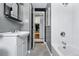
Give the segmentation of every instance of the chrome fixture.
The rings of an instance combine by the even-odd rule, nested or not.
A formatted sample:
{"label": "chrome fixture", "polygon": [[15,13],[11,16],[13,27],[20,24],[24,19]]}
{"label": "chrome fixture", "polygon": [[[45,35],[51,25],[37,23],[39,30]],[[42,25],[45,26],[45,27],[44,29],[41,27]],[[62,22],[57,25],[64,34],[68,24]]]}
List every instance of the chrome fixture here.
{"label": "chrome fixture", "polygon": [[63,45],[67,45],[67,43],[63,41],[62,42]]}
{"label": "chrome fixture", "polygon": [[66,33],[65,35],[65,32],[61,32],[60,35],[63,37],[65,37]]}
{"label": "chrome fixture", "polygon": [[62,3],[62,4],[65,8],[69,3]]}
{"label": "chrome fixture", "polygon": [[63,48],[66,49],[67,43],[63,41],[62,40]]}

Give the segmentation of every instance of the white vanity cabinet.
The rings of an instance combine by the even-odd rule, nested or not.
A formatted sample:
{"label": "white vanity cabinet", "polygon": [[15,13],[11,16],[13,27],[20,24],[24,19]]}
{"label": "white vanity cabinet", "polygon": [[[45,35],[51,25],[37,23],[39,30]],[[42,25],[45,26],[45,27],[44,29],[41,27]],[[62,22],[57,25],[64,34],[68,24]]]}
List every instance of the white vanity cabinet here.
{"label": "white vanity cabinet", "polygon": [[21,36],[20,38],[20,35],[17,39],[17,55],[20,56],[26,56],[27,54],[27,43],[28,37],[25,35]]}
{"label": "white vanity cabinet", "polygon": [[26,56],[27,54],[27,44],[28,36],[29,32],[18,32],[14,33],[0,33],[1,36],[2,34],[2,37],[0,37],[0,56]]}
{"label": "white vanity cabinet", "polygon": [[2,38],[0,38],[0,56],[16,56],[17,54],[17,44],[16,37],[12,37],[6,36]]}

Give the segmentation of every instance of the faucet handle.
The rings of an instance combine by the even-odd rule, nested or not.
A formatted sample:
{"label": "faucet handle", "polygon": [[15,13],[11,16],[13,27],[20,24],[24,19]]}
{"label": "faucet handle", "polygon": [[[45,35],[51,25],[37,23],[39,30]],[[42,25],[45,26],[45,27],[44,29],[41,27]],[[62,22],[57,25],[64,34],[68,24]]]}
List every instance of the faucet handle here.
{"label": "faucet handle", "polygon": [[67,43],[63,41],[62,42],[63,45],[67,45]]}
{"label": "faucet handle", "polygon": [[63,41],[62,40],[63,48],[66,49],[66,47],[67,43]]}
{"label": "faucet handle", "polygon": [[63,46],[64,49],[66,49],[66,46]]}

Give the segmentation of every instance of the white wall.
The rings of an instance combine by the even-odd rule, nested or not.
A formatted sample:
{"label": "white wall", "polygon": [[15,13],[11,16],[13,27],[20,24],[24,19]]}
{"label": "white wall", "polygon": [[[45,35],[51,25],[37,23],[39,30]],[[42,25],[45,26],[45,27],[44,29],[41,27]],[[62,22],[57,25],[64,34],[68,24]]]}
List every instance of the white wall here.
{"label": "white wall", "polygon": [[[78,44],[79,46],[79,3],[71,3],[73,4],[69,3],[69,5],[65,7],[64,8],[62,4],[56,3],[57,4],[52,4],[52,8],[51,6],[52,10],[52,16],[51,14],[52,23],[51,21],[52,27],[52,42],[51,42],[53,47],[53,45],[57,48],[58,47],[62,47],[62,43],[61,42],[63,41],[67,43],[67,45],[71,45],[74,49],[75,46],[78,50],[79,49]],[[66,32],[66,35],[63,39],[60,35],[60,34],[62,31]],[[69,52],[71,50],[70,48]]]}
{"label": "white wall", "polygon": [[33,7],[36,8],[46,8],[47,4],[48,3],[32,3]]}
{"label": "white wall", "polygon": [[[72,4],[70,4],[66,7],[65,7],[60,3],[55,3],[50,6],[52,6],[51,9],[52,10],[51,13],[52,13],[51,16],[51,23],[52,27],[51,25],[52,29],[51,27],[52,31],[51,29],[52,33],[51,40],[52,45],[57,46],[55,47],[60,46],[62,45],[62,41],[65,41],[67,44],[68,46],[71,42],[72,38],[72,18],[73,16],[72,11],[73,13],[72,8]],[[66,36],[64,38],[60,36],[61,31],[62,32],[65,32],[66,34]]]}
{"label": "white wall", "polygon": [[79,3],[74,3],[73,6],[73,35],[72,39],[73,37],[72,44],[78,48],[79,48],[78,45],[79,47]]}
{"label": "white wall", "polygon": [[[52,23],[51,21],[52,27],[52,34],[51,39],[52,37],[52,42],[51,42],[53,47],[59,50],[58,47],[61,48],[62,48],[63,44],[62,43],[63,40],[66,44],[67,42],[67,44],[69,47],[69,49],[67,50],[66,49],[64,50],[59,51],[62,53],[62,51],[64,51],[63,55],[65,53],[68,55],[70,55],[66,53],[66,52],[70,53],[71,49],[72,49],[73,52],[71,53],[74,53],[74,54],[71,55],[75,55],[75,54],[74,51],[76,51],[76,49],[79,49],[78,45],[79,47],[79,3],[69,3],[69,5],[65,7],[64,8],[60,2],[60,4],[58,3],[55,4],[52,4],[52,8],[51,6],[52,10],[52,16],[51,14]],[[62,31],[66,32],[66,35],[63,39],[60,35],[60,32],[62,32]],[[70,47],[71,45],[73,47]]]}
{"label": "white wall", "polygon": [[2,3],[0,3],[0,32],[7,32],[13,30],[19,30],[20,28],[20,24],[18,24],[15,22],[13,22],[8,19],[4,16],[4,4]]}
{"label": "white wall", "polygon": [[46,42],[50,51],[51,51],[51,3],[48,3],[46,7]]}
{"label": "white wall", "polygon": [[24,3],[22,7],[21,5],[21,9],[22,13],[20,13],[22,17],[21,18],[24,23],[24,24],[21,28],[22,31],[29,31],[29,24],[31,13],[30,15],[31,8],[30,10],[31,5],[30,7],[31,4],[27,3]]}
{"label": "white wall", "polygon": [[51,3],[48,3],[46,7],[46,26],[51,26]]}
{"label": "white wall", "polygon": [[[45,14],[46,13],[37,11],[33,14],[35,14],[34,17],[34,25],[36,23],[36,19],[35,21],[36,17],[39,17],[37,20],[41,21],[39,22],[40,26],[39,30],[40,32],[40,37],[41,39],[45,39],[44,35],[45,33],[44,34],[45,30],[44,32],[45,27],[44,29],[45,23],[44,24],[45,20],[45,16],[44,18]],[[37,15],[39,16],[36,16]],[[34,28],[35,30],[35,27]]]}
{"label": "white wall", "polygon": [[[20,15],[19,13],[20,17],[20,21],[21,19],[24,23],[23,27],[21,24],[20,24],[16,22],[9,20],[9,18],[6,18],[4,15],[4,4],[2,3],[0,3],[0,9],[1,7],[0,12],[0,32],[8,32],[14,30],[20,30],[25,31],[29,31],[29,25],[30,15],[29,10],[30,12],[30,4],[28,3],[26,3],[22,6],[20,6]],[[16,6],[15,5],[15,7],[16,7]]]}

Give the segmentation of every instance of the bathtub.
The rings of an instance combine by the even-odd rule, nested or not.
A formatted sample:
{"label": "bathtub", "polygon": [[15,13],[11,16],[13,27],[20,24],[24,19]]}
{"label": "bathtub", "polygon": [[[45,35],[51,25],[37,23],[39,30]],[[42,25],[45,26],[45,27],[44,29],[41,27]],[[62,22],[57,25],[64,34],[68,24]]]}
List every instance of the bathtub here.
{"label": "bathtub", "polygon": [[79,48],[73,45],[71,46],[66,46],[66,48],[63,48],[63,46],[54,47],[53,45],[52,49],[52,52],[54,56],[79,56]]}

